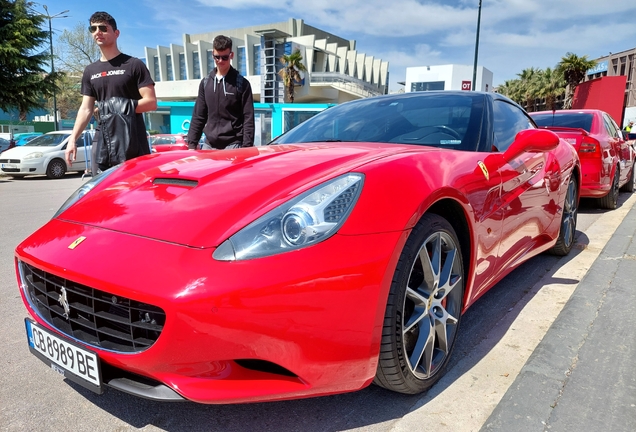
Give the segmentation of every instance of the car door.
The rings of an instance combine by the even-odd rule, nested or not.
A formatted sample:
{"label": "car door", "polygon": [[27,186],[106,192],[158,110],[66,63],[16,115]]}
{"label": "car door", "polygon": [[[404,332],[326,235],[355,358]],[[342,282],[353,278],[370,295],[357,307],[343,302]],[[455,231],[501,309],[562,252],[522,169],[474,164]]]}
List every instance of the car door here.
{"label": "car door", "polygon": [[624,138],[622,133],[612,118],[607,113],[603,113],[603,120],[605,128],[609,136],[610,144],[619,160],[620,172],[619,184],[623,184],[628,180],[633,163],[633,152],[628,142]]}
{"label": "car door", "polygon": [[[559,200],[560,166],[551,153],[537,152],[526,152],[501,165],[500,170],[502,184],[501,197],[501,205],[504,211],[504,217],[498,255],[498,267],[506,267],[517,260],[536,244],[537,239],[545,233],[558,211],[556,204]],[[524,111],[515,105],[503,100],[494,100],[493,105],[494,144],[498,152],[504,152],[514,141],[520,131],[531,128],[535,128],[534,124]]]}

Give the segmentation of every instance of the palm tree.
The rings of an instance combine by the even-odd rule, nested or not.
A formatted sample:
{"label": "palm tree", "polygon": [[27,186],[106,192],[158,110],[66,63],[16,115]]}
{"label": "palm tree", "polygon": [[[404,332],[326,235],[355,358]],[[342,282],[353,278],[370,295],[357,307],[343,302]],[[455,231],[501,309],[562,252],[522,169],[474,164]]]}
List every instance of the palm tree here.
{"label": "palm tree", "polygon": [[593,68],[596,64],[596,62],[588,59],[586,55],[580,57],[573,53],[568,52],[557,65],[557,69],[561,72],[567,85],[566,90],[566,95],[564,104],[564,108],[568,109],[572,106],[574,91],[578,84],[585,78],[587,70]]}
{"label": "palm tree", "polygon": [[524,100],[521,89],[521,81],[518,79],[514,79],[512,80],[507,80],[501,85],[497,88],[497,92],[501,94],[506,96],[521,105]]}
{"label": "palm tree", "polygon": [[279,59],[283,66],[279,73],[282,78],[289,100],[292,104],[294,101],[294,87],[296,82],[301,82],[302,78],[299,72],[308,70],[302,62],[303,58],[299,50],[297,48],[291,55],[284,55]]}
{"label": "palm tree", "polygon": [[565,81],[562,72],[557,68],[553,69],[549,67],[539,73],[537,84],[538,82],[538,96],[545,99],[546,108],[550,110],[555,110],[558,97],[564,94],[565,90]]}
{"label": "palm tree", "polygon": [[538,84],[539,76],[542,71],[533,67],[522,70],[524,71],[517,75],[520,77],[520,91],[522,99],[525,104],[525,109],[529,112],[534,111],[535,105],[539,90],[539,82]]}

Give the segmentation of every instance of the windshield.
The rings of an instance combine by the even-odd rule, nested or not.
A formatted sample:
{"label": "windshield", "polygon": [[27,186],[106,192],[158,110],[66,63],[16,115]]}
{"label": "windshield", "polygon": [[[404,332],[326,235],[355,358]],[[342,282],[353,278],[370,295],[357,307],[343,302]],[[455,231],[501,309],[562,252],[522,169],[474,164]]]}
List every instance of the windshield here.
{"label": "windshield", "polygon": [[539,127],[560,127],[579,128],[590,132],[593,119],[593,115],[585,113],[547,113],[545,114],[531,114],[531,116],[535,122]]}
{"label": "windshield", "polygon": [[483,95],[474,93],[456,94],[437,92],[415,92],[406,94],[375,97],[353,101],[326,110],[299,125],[275,140],[271,144],[345,141],[350,142],[374,142],[422,145],[463,150],[476,150],[478,139],[478,133],[468,133],[479,129],[483,107]]}
{"label": "windshield", "polygon": [[28,147],[34,146],[45,147],[49,146],[53,147],[58,145],[67,138],[70,136],[66,134],[46,134],[37,137],[23,145]]}

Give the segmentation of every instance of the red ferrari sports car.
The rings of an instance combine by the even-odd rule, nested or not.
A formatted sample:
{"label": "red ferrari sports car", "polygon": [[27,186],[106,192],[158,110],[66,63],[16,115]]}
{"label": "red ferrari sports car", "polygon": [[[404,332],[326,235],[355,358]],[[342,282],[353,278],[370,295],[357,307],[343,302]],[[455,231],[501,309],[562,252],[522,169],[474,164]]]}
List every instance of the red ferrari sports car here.
{"label": "red ferrari sports car", "polygon": [[574,146],[580,158],[582,170],[582,180],[580,193],[582,197],[598,198],[599,207],[610,209],[616,209],[618,200],[619,190],[630,192],[634,190],[635,151],[631,144],[624,139],[622,132],[610,115],[600,110],[588,109],[584,110],[563,110],[534,112],[530,114],[538,126],[551,130]]}
{"label": "red ferrari sports car", "polygon": [[392,391],[413,394],[429,389],[442,375],[454,345],[464,311],[516,266],[545,250],[562,256],[571,250],[576,226],[581,171],[575,149],[551,131],[539,129],[519,106],[498,94],[473,92],[417,92],[358,100],[329,108],[265,146],[230,150],[156,153],[129,161],[90,180],[69,198],[49,222],[17,246],[15,262],[20,291],[30,316],[24,320],[30,352],[67,377],[99,393],[109,387],[151,399],[227,403],[290,399],[359,390],[373,382]]}

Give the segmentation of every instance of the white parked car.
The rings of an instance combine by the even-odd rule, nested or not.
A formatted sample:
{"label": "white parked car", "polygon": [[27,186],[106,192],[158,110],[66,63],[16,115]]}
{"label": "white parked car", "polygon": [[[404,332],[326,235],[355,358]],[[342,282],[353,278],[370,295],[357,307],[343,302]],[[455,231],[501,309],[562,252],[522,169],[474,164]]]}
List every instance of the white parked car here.
{"label": "white parked car", "polygon": [[[4,173],[13,177],[23,177],[29,175],[46,175],[50,178],[62,178],[67,171],[84,172],[87,168],[87,158],[90,159],[91,152],[93,131],[86,131],[76,140],[77,156],[71,167],[65,160],[65,152],[71,131],[57,131],[42,135],[21,146],[13,148],[4,152],[0,155],[0,170]],[[88,163],[88,170],[90,170],[90,162]]]}

